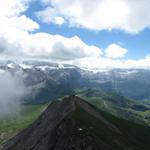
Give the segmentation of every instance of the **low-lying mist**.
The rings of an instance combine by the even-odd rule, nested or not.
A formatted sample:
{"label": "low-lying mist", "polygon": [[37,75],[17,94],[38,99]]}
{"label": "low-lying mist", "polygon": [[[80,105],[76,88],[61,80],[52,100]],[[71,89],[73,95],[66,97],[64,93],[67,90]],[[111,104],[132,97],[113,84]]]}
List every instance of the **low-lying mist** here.
{"label": "low-lying mist", "polygon": [[25,97],[26,89],[23,83],[23,78],[21,73],[19,72],[14,75],[6,71],[1,71],[0,74],[0,119],[11,117],[17,114],[18,114],[21,109],[21,104],[20,100],[24,95]]}

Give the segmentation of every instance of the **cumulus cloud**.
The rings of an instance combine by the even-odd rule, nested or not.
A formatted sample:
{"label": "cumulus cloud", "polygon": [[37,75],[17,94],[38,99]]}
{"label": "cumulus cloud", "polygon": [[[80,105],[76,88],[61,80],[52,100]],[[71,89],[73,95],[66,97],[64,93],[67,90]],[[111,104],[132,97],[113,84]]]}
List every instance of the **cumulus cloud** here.
{"label": "cumulus cloud", "polygon": [[28,31],[32,31],[39,28],[39,27],[38,23],[37,23],[23,14],[27,9],[30,1],[32,0],[4,0],[6,1],[0,0],[1,5],[0,6],[0,11],[1,9],[0,16],[0,21],[1,19],[0,28],[1,30],[9,28],[9,29],[11,28],[12,30],[16,28],[17,29],[25,30]]}
{"label": "cumulus cloud", "polygon": [[57,10],[50,7],[47,7],[44,11],[40,11],[35,14],[40,18],[42,18],[42,21],[46,23],[50,23],[53,22],[54,24],[63,25],[61,24],[65,23],[65,19],[58,14]]}
{"label": "cumulus cloud", "polygon": [[[71,60],[88,57],[98,57],[102,54],[101,49],[95,46],[85,44],[79,37],[75,36],[71,38],[67,38],[59,35],[53,35],[46,33],[34,33],[30,32],[35,30],[39,28],[39,24],[30,18],[23,14],[26,10],[28,8],[29,2],[32,0],[7,0],[3,2],[2,1],[3,7],[1,4],[0,8],[5,8],[4,12],[0,13],[1,24],[0,25],[0,55],[6,58],[8,57],[6,56],[13,57],[35,58],[40,59],[46,59],[62,61],[67,60]],[[55,23],[60,24],[63,22],[63,17],[59,16],[55,18]],[[51,11],[52,16],[58,13],[57,12],[57,11]]]}
{"label": "cumulus cloud", "polygon": [[9,28],[13,29],[12,30],[16,28],[17,29],[25,30],[28,31],[32,31],[39,28],[39,25],[35,22],[29,18],[24,15],[20,15],[22,16],[16,16],[8,18],[7,17],[1,18],[0,17],[1,21],[0,26],[1,30],[7,28],[7,29]]}
{"label": "cumulus cloud", "polygon": [[[39,24],[30,18],[26,16],[24,12],[26,11],[29,6],[31,0],[6,0],[0,3],[2,4],[0,7],[1,8],[0,17],[1,21],[0,26],[0,54],[1,58],[8,59],[26,59],[30,58],[37,59],[45,59],[50,61],[54,61],[60,63],[67,63],[80,66],[92,68],[98,68],[131,67],[142,67],[149,66],[150,59],[147,56],[145,59],[137,60],[124,60],[119,58],[124,58],[128,50],[115,43],[108,45],[106,49],[102,49],[93,45],[89,45],[82,41],[78,36],[74,36],[69,38],[59,35],[53,35],[48,33],[38,32],[32,32],[39,28],[40,28]],[[41,0],[46,8],[42,11],[36,12],[37,16],[43,20],[44,22],[53,23],[60,25],[64,23],[68,23],[72,26],[81,26],[90,29],[98,30],[109,29],[107,30],[116,29],[122,29],[128,32],[137,32],[148,26],[149,19],[147,11],[148,7],[148,0],[138,1],[133,0],[132,2],[128,0],[116,0],[115,3],[111,0],[97,0],[93,1],[89,0],[78,0],[70,2],[70,0]]]}
{"label": "cumulus cloud", "polygon": [[106,57],[111,58],[120,58],[125,57],[125,54],[129,51],[127,49],[123,48],[119,45],[115,44],[113,44],[109,45],[105,50],[105,53]]}
{"label": "cumulus cloud", "polygon": [[7,0],[3,1],[5,0],[0,0],[1,5],[0,6],[0,11],[1,9],[0,16],[1,17],[12,17],[17,16],[21,13],[19,12],[23,12],[27,9],[27,5],[30,0]]}
{"label": "cumulus cloud", "polygon": [[[94,46],[89,46],[82,42],[79,37],[75,36],[71,38],[66,38],[62,36],[58,35],[52,35],[44,33],[36,33],[38,34],[33,34],[29,35],[24,44],[25,45],[26,45],[25,53],[29,56],[33,57],[46,58],[58,60],[69,60],[76,59],[80,58],[85,57],[99,56],[101,54],[101,50],[98,48]],[[41,42],[38,42],[39,41]]]}
{"label": "cumulus cloud", "polygon": [[0,73],[0,119],[12,116],[19,112],[21,107],[20,106],[20,99],[25,95],[26,91],[26,89],[23,83],[22,75],[20,73],[15,76],[14,76],[8,72],[1,70]]}
{"label": "cumulus cloud", "polygon": [[74,26],[86,28],[94,30],[106,30],[119,29],[132,33],[136,33],[142,30],[147,27],[150,27],[150,11],[149,13],[150,5],[150,1],[148,0],[114,0],[116,1],[108,0],[93,0],[95,1],[87,0],[77,0],[73,1],[67,0],[40,0],[47,6],[44,10],[38,11],[37,16],[45,22],[50,23],[56,23],[55,19],[58,17],[61,17],[63,21],[62,20],[61,24],[65,22],[66,20],[72,26]]}
{"label": "cumulus cloud", "polygon": [[120,60],[115,60],[107,58],[102,57],[100,58],[90,58],[82,59],[76,62],[76,64],[77,64],[82,67],[85,68],[97,70],[98,68],[98,70],[101,69],[107,69],[118,68],[122,68],[123,62]]}
{"label": "cumulus cloud", "polygon": [[150,56],[146,56],[144,59],[134,60],[128,60],[124,61],[124,65],[123,63],[122,68],[142,68],[149,69],[150,67]]}
{"label": "cumulus cloud", "polygon": [[[90,46],[84,43],[79,37],[75,36],[71,38],[67,38],[59,35],[52,35],[45,33],[38,33],[34,34],[19,30],[10,30],[6,29],[8,30],[3,30],[0,35],[0,49],[1,55],[6,55],[10,54],[13,56],[25,57],[30,58],[48,59],[53,60],[70,60],[88,57],[98,57],[102,54],[101,49],[95,46]],[[15,36],[12,35],[16,34],[15,35]]]}
{"label": "cumulus cloud", "polygon": [[134,69],[132,68],[137,69],[138,67],[138,69],[142,68],[140,69],[149,69],[150,67],[150,57],[148,56],[142,59],[136,60],[126,59],[128,60],[112,59],[103,57],[101,58],[91,58],[78,60],[75,62],[73,62],[79,65],[79,66],[83,68],[87,68],[92,70],[96,70],[98,71],[102,69],[109,69],[107,70],[117,68],[130,69]]}

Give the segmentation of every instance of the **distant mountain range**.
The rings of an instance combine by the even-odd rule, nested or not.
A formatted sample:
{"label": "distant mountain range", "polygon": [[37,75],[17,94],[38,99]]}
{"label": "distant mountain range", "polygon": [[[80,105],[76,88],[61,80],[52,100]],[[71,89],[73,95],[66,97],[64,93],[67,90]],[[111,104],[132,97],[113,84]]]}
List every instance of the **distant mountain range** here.
{"label": "distant mountain range", "polygon": [[49,106],[35,122],[6,143],[5,144],[3,150],[101,150],[99,149],[106,150],[149,150],[150,146],[150,141],[149,143],[150,135],[150,129],[149,127],[138,124],[113,116],[110,114],[101,110],[82,99],[76,96],[72,95],[73,96],[66,97],[62,100],[57,100],[52,102]]}
{"label": "distant mountain range", "polygon": [[145,100],[150,99],[150,70],[146,69],[120,69],[106,70],[94,72],[90,70],[82,68],[77,67],[72,65],[68,65],[52,63],[47,62],[43,61],[35,61],[25,61],[17,63],[13,61],[0,61],[0,74],[4,71],[8,71],[14,76],[18,73],[22,73],[23,78],[25,86],[32,90],[32,95],[28,95],[23,101],[25,103],[43,103],[56,98],[64,95],[73,93],[75,89],[86,88],[96,88],[106,92],[109,91],[116,92],[126,97],[138,100]]}

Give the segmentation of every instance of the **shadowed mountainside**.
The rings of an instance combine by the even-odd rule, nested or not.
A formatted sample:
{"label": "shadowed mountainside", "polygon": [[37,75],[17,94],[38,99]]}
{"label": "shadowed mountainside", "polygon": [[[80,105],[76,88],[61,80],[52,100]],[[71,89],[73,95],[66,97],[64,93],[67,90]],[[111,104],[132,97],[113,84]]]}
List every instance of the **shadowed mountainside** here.
{"label": "shadowed mountainside", "polygon": [[33,124],[13,138],[4,145],[4,150],[102,150],[125,150],[123,149],[130,150],[148,150],[150,147],[149,138],[150,140],[150,128],[145,126],[141,125],[122,119],[113,116],[109,114],[98,109],[92,105],[80,98],[76,96],[72,95],[73,96],[66,97],[62,100],[58,100],[51,103],[49,106],[37,120]]}

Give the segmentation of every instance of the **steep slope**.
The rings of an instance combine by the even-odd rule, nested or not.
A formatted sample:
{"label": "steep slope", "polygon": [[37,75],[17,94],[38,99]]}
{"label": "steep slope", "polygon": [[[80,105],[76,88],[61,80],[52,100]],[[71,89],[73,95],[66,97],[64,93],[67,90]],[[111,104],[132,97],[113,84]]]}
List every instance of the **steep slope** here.
{"label": "steep slope", "polygon": [[150,100],[150,69],[122,69],[102,70],[98,70],[92,71],[84,68],[80,68],[72,65],[59,64],[42,61],[35,61],[27,60],[22,62],[18,62],[10,61],[4,60],[6,61],[0,61],[0,73],[5,72],[5,71],[10,73],[14,76],[17,76],[19,72],[23,78],[25,84],[27,88],[32,89],[32,93],[30,93],[28,97],[24,101],[29,104],[34,103],[43,103],[57,98],[65,95],[66,94],[71,94],[73,89],[80,88],[96,88],[100,89],[104,91],[110,91],[120,93],[124,96],[134,99],[139,100]]}
{"label": "steep slope", "polygon": [[119,94],[112,92],[104,92],[100,90],[96,89],[78,89],[77,91],[76,89],[76,94],[86,100],[93,105],[99,109],[103,110],[112,114],[118,117],[119,117],[136,122],[143,124],[146,124],[150,126],[150,117],[149,119],[150,105],[149,107],[148,103],[134,100],[127,98]]}
{"label": "steep slope", "polygon": [[150,128],[145,126],[139,125],[123,119],[120,119],[100,110],[78,97],[73,95],[57,101],[52,102],[42,115],[29,127],[23,131],[4,145],[4,150],[102,150],[149,150],[150,146],[149,140],[150,138]]}

